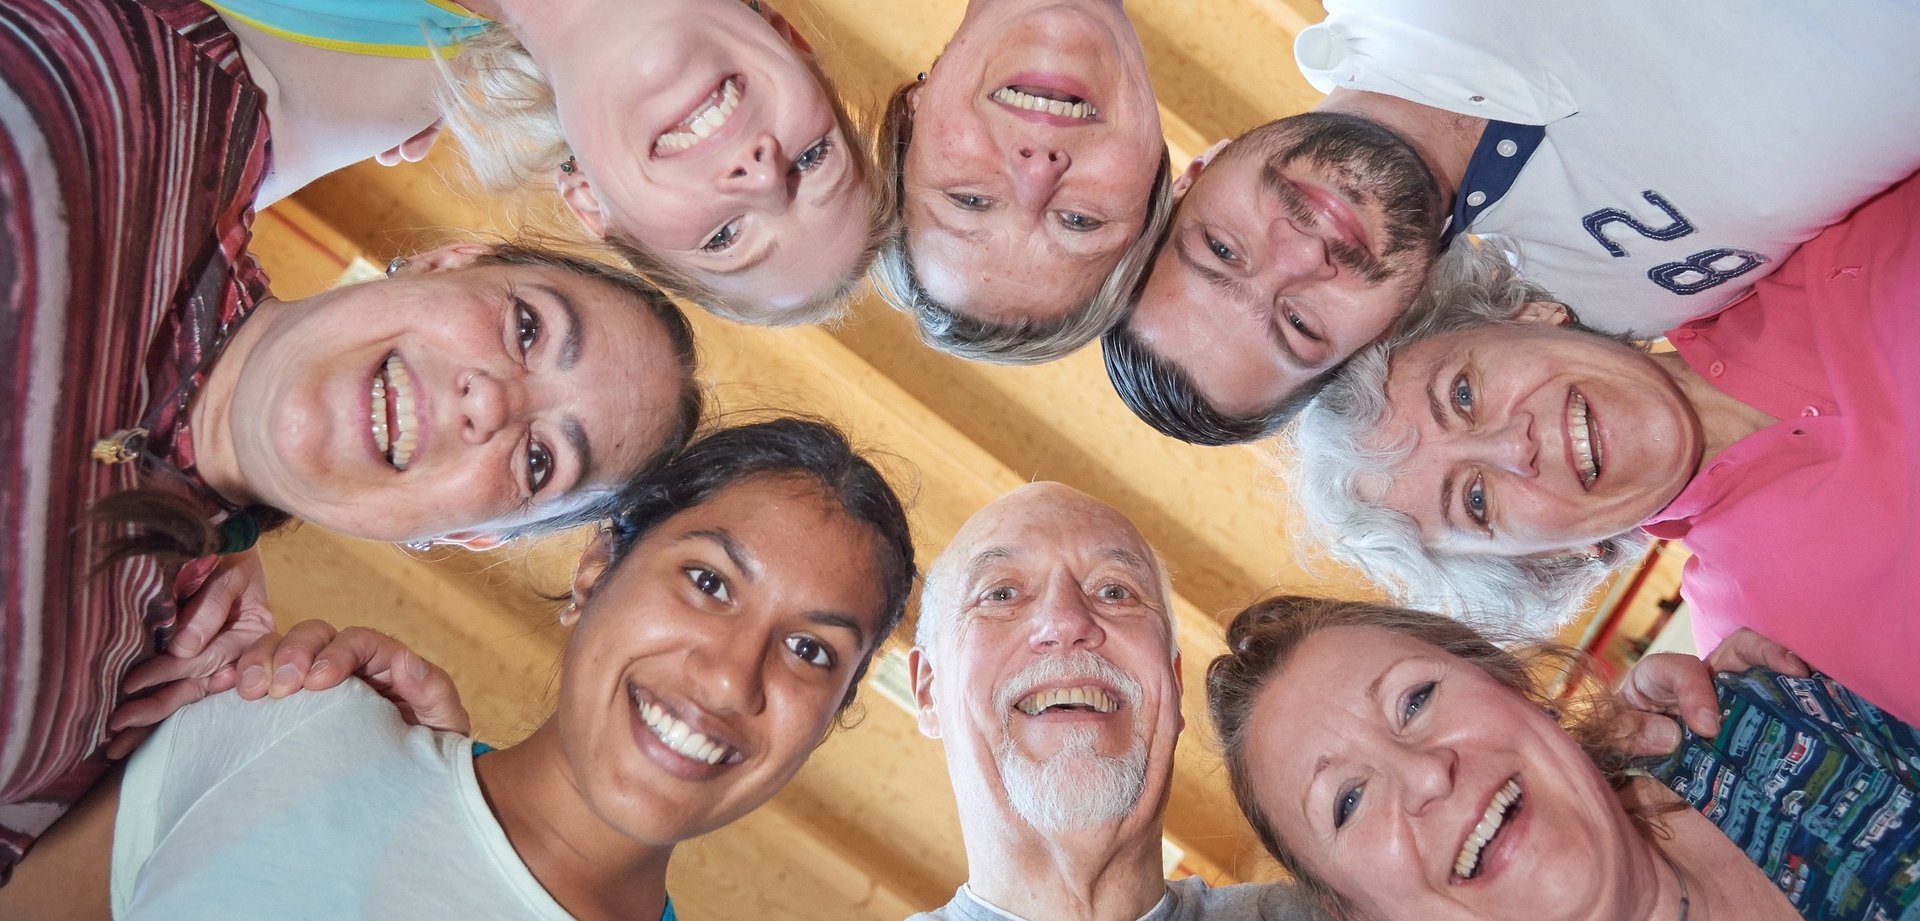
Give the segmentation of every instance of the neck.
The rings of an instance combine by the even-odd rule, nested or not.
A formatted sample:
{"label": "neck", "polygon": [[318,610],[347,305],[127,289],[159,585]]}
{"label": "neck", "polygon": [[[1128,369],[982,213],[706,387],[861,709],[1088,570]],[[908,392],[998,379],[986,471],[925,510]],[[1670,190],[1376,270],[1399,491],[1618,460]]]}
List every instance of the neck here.
{"label": "neck", "polygon": [[962,825],[968,860],[968,885],[976,897],[1020,918],[1071,921],[1134,921],[1149,912],[1165,896],[1159,810],[1142,822],[1130,817],[1117,823],[1050,836],[1044,835],[1002,808],[962,814]]}
{"label": "neck", "polygon": [[1694,370],[1679,352],[1660,352],[1650,356],[1672,380],[1699,420],[1702,432],[1702,452],[1699,465],[1702,469],[1731,444],[1777,422],[1771,415],[1750,406],[1716,388]]}
{"label": "neck", "polygon": [[1355,115],[1380,123],[1407,142],[1426,164],[1440,186],[1441,198],[1450,211],[1467,167],[1484,131],[1486,120],[1424,105],[1397,97],[1344,88],[1336,88],[1315,110]]}
{"label": "neck", "polygon": [[519,745],[492,753],[474,762],[476,774],[489,805],[519,857],[545,889],[574,917],[587,921],[595,919],[657,918],[663,913],[666,899],[666,869],[674,846],[643,845],[608,825],[591,806],[567,762],[554,724],[550,721]]}
{"label": "neck", "polygon": [[246,318],[237,325],[207,371],[206,378],[188,404],[188,420],[192,433],[197,471],[202,481],[227,503],[242,507],[260,502],[261,498],[245,481],[238,458],[232,415],[233,401],[247,362],[278,321],[289,313],[289,305],[276,299],[268,298],[261,301]]}
{"label": "neck", "polygon": [[1656,878],[1648,903],[1636,915],[1646,921],[1673,921],[1681,917],[1681,897],[1686,897],[1686,921],[1711,921],[1736,918],[1748,921],[1787,921],[1801,917],[1778,889],[1715,824],[1680,800],[1672,791],[1650,778],[1639,778],[1622,791],[1620,797],[1629,810],[1641,815],[1658,812],[1652,820],[1660,826],[1659,834],[1646,834],[1650,867]]}

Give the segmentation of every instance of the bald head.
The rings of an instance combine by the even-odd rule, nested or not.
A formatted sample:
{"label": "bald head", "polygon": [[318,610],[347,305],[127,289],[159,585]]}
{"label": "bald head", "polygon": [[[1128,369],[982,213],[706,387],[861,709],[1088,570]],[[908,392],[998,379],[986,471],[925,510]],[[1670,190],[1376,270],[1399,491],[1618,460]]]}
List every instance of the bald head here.
{"label": "bald head", "polygon": [[972,575],[990,563],[1044,562],[1049,556],[1067,553],[1109,558],[1118,564],[1138,569],[1157,593],[1155,604],[1172,618],[1169,581],[1160,559],[1130,520],[1110,506],[1078,490],[1056,482],[1038,481],[1012,490],[972,515],[925,573],[915,641],[931,653],[962,605]]}

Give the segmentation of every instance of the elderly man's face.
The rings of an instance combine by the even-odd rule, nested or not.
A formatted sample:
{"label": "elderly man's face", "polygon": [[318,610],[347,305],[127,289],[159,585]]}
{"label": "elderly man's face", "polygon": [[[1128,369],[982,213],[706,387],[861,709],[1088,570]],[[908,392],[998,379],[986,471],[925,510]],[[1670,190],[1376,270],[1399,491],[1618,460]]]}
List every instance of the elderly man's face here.
{"label": "elderly man's face", "polygon": [[999,786],[1012,810],[1044,833],[1113,822],[1132,814],[1150,777],[1164,778],[1180,725],[1180,683],[1159,572],[1151,550],[1136,529],[1116,511],[1067,487],[1042,482],[1017,490],[974,516],[931,570],[921,616],[940,618],[934,646],[917,657],[915,674],[922,730],[950,747],[950,764],[978,766],[988,791]]}

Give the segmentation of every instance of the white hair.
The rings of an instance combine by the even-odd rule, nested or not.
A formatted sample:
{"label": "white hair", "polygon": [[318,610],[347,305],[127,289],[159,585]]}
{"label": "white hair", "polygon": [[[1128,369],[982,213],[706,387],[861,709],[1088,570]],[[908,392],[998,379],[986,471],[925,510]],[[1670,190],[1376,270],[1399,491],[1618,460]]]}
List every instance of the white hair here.
{"label": "white hair", "polygon": [[1335,560],[1354,567],[1408,606],[1434,608],[1480,625],[1542,635],[1579,613],[1594,588],[1645,549],[1648,538],[1637,529],[1603,541],[1598,558],[1582,555],[1546,557],[1447,552],[1428,546],[1410,516],[1382,506],[1377,499],[1409,453],[1409,445],[1381,437],[1388,416],[1387,381],[1392,358],[1414,342],[1441,333],[1519,322],[1513,316],[1525,303],[1552,300],[1544,289],[1518,276],[1506,251],[1489,241],[1464,238],[1439,259],[1428,283],[1398,329],[1381,342],[1355,355],[1336,379],[1311,402],[1296,420],[1284,468],[1307,540]]}

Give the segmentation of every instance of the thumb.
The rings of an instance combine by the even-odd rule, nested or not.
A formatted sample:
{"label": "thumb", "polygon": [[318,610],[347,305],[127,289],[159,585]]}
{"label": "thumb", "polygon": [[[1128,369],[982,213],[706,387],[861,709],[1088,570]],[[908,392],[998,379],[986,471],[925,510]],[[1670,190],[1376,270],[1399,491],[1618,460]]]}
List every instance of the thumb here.
{"label": "thumb", "polygon": [[201,653],[209,642],[226,624],[244,582],[219,578],[217,574],[191,599],[180,610],[177,628],[167,648],[168,654],[181,658],[193,658]]}
{"label": "thumb", "polygon": [[1657,756],[1670,754],[1682,743],[1683,736],[1680,726],[1672,719],[1663,715],[1638,711],[1628,711],[1629,729],[1625,737],[1626,747],[1629,752],[1637,756]]}
{"label": "thumb", "polygon": [[392,685],[396,695],[412,711],[415,724],[438,730],[466,734],[470,732],[469,716],[460,702],[457,689],[445,671],[429,663],[410,650],[402,650],[396,654],[392,676]]}

